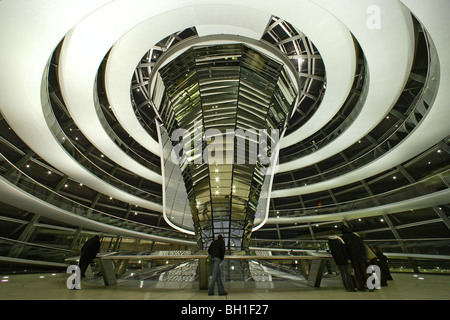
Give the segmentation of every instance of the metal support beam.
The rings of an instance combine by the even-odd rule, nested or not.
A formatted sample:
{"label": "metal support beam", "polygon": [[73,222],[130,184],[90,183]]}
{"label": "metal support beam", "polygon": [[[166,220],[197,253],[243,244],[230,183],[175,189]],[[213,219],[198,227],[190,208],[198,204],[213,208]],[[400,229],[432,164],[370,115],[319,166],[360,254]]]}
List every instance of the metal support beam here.
{"label": "metal support beam", "polygon": [[[38,221],[41,215],[34,214],[30,221],[25,228],[17,240],[23,242],[28,242],[35,229],[35,225]],[[54,198],[55,194],[60,190],[67,180],[69,176],[64,176],[57,185],[54,190],[56,192],[51,194],[46,198],[45,202],[50,202]],[[13,246],[7,256],[16,258],[22,253],[23,247],[22,245],[17,244]],[[22,164],[26,162],[25,159],[28,158],[28,159],[32,156],[28,157],[29,153],[18,162],[24,161]]]}
{"label": "metal support beam", "polygon": [[[21,242],[27,242],[29,239],[35,228],[35,225],[40,217],[39,215],[35,214],[34,214],[32,218],[18,238],[17,240]],[[20,244],[15,244],[11,249],[7,256],[10,257],[15,258],[19,257],[22,252],[23,248],[24,247]]]}
{"label": "metal support beam", "polygon": [[91,202],[90,207],[86,212],[86,216],[89,217],[91,216],[93,211],[99,200],[99,198],[100,198],[102,194],[101,193],[97,193],[93,201]]}
{"label": "metal support beam", "polygon": [[440,141],[438,144],[439,147],[443,150],[449,154],[450,154],[450,146],[445,143],[444,141]]}
{"label": "metal support beam", "polygon": [[403,166],[399,165],[396,167],[401,174],[411,183],[415,183],[417,182],[412,176]]}
{"label": "metal support beam", "polygon": [[450,229],[450,220],[442,210],[442,209],[436,206],[433,206],[432,208],[436,214],[440,217],[444,224]]}
{"label": "metal support beam", "polygon": [[75,247],[75,246],[79,239],[82,231],[83,230],[82,228],[78,228],[75,232],[74,237],[69,247],[69,250],[73,251]]}
{"label": "metal support beam", "polygon": [[[388,215],[384,214],[383,217],[397,241],[401,249],[404,253],[408,253],[408,250],[405,245],[400,235]],[[370,196],[374,196],[374,194],[369,186],[365,180],[362,180],[361,182],[366,190],[369,194]],[[408,259],[414,271],[418,273],[419,271],[415,263],[412,259]],[[379,201],[377,199],[373,199],[374,203],[378,206],[380,205]]]}
{"label": "metal support beam", "polygon": [[32,151],[29,151],[29,152],[12,166],[5,172],[4,176],[7,177],[16,172],[16,168],[15,167],[19,168],[22,166],[34,156],[36,154]]}

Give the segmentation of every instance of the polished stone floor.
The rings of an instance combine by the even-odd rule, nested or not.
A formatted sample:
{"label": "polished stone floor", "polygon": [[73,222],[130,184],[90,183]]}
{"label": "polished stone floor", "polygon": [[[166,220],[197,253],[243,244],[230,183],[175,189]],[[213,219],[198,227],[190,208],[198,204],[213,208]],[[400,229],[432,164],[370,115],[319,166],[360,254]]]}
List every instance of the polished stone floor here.
{"label": "polished stone floor", "polygon": [[208,296],[207,291],[198,289],[198,282],[163,282],[131,280],[121,281],[115,286],[104,286],[101,278],[81,281],[81,290],[68,290],[66,284],[69,274],[60,273],[52,274],[0,275],[0,300],[181,300],[185,301],[204,300],[226,300],[230,301],[263,300],[450,300],[450,276],[446,275],[398,273],[393,274],[394,280],[389,282],[389,286],[373,292],[361,292],[349,293],[344,290],[339,279],[330,280],[324,279],[320,288],[312,288],[307,286],[305,282],[299,281],[243,282],[225,282],[226,289],[230,292],[227,296]]}

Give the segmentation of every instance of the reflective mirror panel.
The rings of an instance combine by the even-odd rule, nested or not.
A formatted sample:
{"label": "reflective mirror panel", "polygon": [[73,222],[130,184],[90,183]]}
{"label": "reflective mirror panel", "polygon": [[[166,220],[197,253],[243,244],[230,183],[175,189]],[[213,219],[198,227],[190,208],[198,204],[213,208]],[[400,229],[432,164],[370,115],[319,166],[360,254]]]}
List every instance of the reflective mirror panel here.
{"label": "reflective mirror panel", "polygon": [[159,69],[152,95],[163,126],[172,140],[175,162],[180,166],[193,220],[193,226],[199,245],[205,249],[217,234],[224,235],[228,249],[242,250],[247,247],[251,234],[263,184],[271,177],[271,165],[276,163],[278,154],[275,150],[294,106],[298,92],[284,65],[270,57],[243,44],[227,44],[223,45],[197,46],[192,47]]}

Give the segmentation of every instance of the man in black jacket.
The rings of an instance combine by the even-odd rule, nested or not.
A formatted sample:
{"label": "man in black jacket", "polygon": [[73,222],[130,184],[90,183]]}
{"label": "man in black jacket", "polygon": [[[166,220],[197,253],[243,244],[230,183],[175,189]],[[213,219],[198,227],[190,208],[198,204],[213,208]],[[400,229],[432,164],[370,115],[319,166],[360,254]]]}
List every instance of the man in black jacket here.
{"label": "man in black jacket", "polygon": [[211,262],[213,266],[212,278],[208,294],[210,295],[214,295],[215,284],[217,283],[219,295],[227,295],[228,293],[224,288],[221,276],[220,268],[220,264],[224,258],[225,252],[225,244],[224,239],[222,235],[218,235],[217,238],[213,241],[208,249],[208,253],[210,254],[211,258]]}
{"label": "man in black jacket", "polygon": [[81,271],[81,277],[83,278],[85,277],[85,273],[89,264],[90,264],[99,252],[100,250],[100,238],[97,234],[95,236],[86,241],[83,246],[81,250],[81,254],[79,262],[79,266]]}
{"label": "man in black jacket", "polygon": [[348,292],[354,292],[356,291],[353,285],[351,275],[349,271],[350,263],[350,259],[346,248],[343,239],[335,234],[334,230],[330,230],[330,233],[328,239],[328,246],[335,262],[339,269],[341,274],[342,279],[344,286]]}
{"label": "man in black jacket", "polygon": [[350,228],[345,226],[343,229],[343,233],[342,238],[345,243],[345,246],[347,249],[355,274],[356,285],[359,291],[366,291],[366,282],[368,276],[366,272],[367,265],[367,258],[365,246],[363,240],[359,236],[352,232]]}

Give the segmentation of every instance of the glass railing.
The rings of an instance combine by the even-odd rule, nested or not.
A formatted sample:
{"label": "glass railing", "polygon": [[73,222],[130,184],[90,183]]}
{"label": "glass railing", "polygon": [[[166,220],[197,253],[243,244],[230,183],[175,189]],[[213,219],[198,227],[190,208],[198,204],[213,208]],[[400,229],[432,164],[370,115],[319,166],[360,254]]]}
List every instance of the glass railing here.
{"label": "glass railing", "polygon": [[152,202],[158,203],[162,203],[162,197],[146,190],[141,189],[122,181],[113,175],[105,171],[94,163],[87,157],[74,145],[69,137],[65,133],[60,126],[53,113],[49,100],[43,101],[43,108],[48,126],[62,146],[80,165],[99,178],[120,189],[133,195],[138,195],[139,197]]}
{"label": "glass railing", "polygon": [[367,245],[372,246],[380,247],[384,252],[395,253],[403,253],[403,247],[413,256],[427,255],[431,256],[438,255],[447,256],[447,258],[450,258],[450,238],[420,238],[416,239],[370,239],[363,240]]}
{"label": "glass railing", "polygon": [[74,251],[69,250],[47,245],[36,244],[10,239],[4,237],[0,237],[0,256],[5,257],[15,258],[38,261],[59,263],[63,262],[65,257],[71,254],[74,254]]}
{"label": "glass railing", "polygon": [[344,174],[361,167],[375,160],[380,156],[391,150],[406,138],[408,135],[419,123],[416,119],[419,112],[423,117],[428,110],[424,106],[428,105],[424,101],[424,91],[423,88],[413,102],[414,107],[411,111],[409,115],[401,124],[396,126],[396,131],[394,132],[376,147],[357,158],[338,167],[312,176],[287,182],[273,184],[273,190],[290,189],[290,188],[314,184],[331,179]]}
{"label": "glass railing", "polygon": [[86,169],[97,177],[110,184],[126,192],[152,202],[162,204],[162,197],[147,190],[140,188],[138,188],[123,181],[105,171],[94,163],[87,157],[74,145],[70,139],[61,129],[59,125],[53,131],[55,135],[58,139],[60,143],[69,153],[76,161]]}
{"label": "glass railing", "polygon": [[[450,238],[422,238],[420,239],[379,239],[363,240],[370,247],[379,247],[387,259],[387,262],[391,272],[409,272],[450,274]],[[250,252],[275,256],[279,255],[306,256],[322,255],[329,254],[329,250],[327,244],[328,240],[323,239],[313,240],[307,240],[303,239],[295,240],[261,239],[252,238],[251,243]]]}
{"label": "glass railing", "polygon": [[253,237],[250,244],[249,248],[250,252],[254,253],[261,250],[262,247],[264,250],[273,250],[272,254],[284,255],[288,254],[299,255],[304,256],[311,252],[316,253],[325,253],[327,249],[327,240],[317,240],[303,239],[295,240],[289,239],[285,240],[265,239],[261,239]]}
{"label": "glass railing", "polygon": [[[428,54],[427,60],[428,64],[428,68],[422,88],[418,91],[410,105],[405,112],[403,121],[391,127],[392,133],[374,148],[355,159],[344,164],[336,168],[311,176],[288,182],[274,183],[273,190],[279,190],[308,185],[331,179],[367,164],[381,156],[392,149],[406,138],[420,123],[427,113],[434,99],[437,89],[436,81],[439,77],[439,66],[436,57],[436,50],[431,40],[424,32],[425,43]],[[342,133],[353,121],[355,117],[350,115],[335,131],[322,140],[316,142],[312,145],[300,151],[291,154],[287,157],[283,158],[283,161],[293,160],[311,153],[319,149]],[[362,95],[362,101],[358,100],[356,110],[364,105],[367,83],[364,87]],[[411,81],[409,85],[404,90],[404,94],[410,94],[411,90],[416,86],[414,81]],[[401,99],[399,99],[398,104],[402,104]]]}
{"label": "glass railing", "polygon": [[[137,152],[128,144],[123,141],[116,132],[110,125],[103,112],[102,106],[109,107],[109,103],[105,96],[100,97],[97,89],[94,95],[94,102],[98,118],[101,123],[104,130],[115,144],[125,153],[131,158],[140,164],[159,174],[161,173],[161,167],[151,162],[151,156],[156,157],[148,151],[149,155],[147,157]],[[129,139],[133,139],[136,144],[139,142],[135,141],[130,135]],[[114,112],[111,112],[110,116],[114,116]],[[95,88],[97,88],[97,79],[96,81]],[[103,102],[100,101],[102,98]]]}
{"label": "glass railing", "polygon": [[150,225],[115,216],[89,207],[68,198],[54,191],[33,179],[14,165],[0,153],[0,162],[6,170],[14,168],[11,174],[3,178],[24,191],[48,203],[66,211],[101,222],[127,229],[154,235],[169,237],[177,239],[191,240],[188,236],[172,229],[163,228]]}
{"label": "glass railing", "polygon": [[[138,152],[132,148],[133,143],[138,145],[139,143],[126,133],[125,134],[124,139],[128,140],[128,143],[125,143],[116,129],[120,124],[115,117],[114,112],[110,112],[107,116],[111,119],[109,122],[103,110],[111,109],[110,104],[107,98],[104,82],[107,59],[105,58],[102,62],[98,70],[94,85],[95,91],[93,95],[96,112],[99,120],[105,132],[118,147],[131,158],[140,164],[158,174],[160,174],[161,169],[159,163],[159,157],[155,155],[152,151],[143,147],[141,148],[142,152]],[[53,69],[50,69],[49,72],[57,73],[57,68]],[[55,83],[56,90],[60,90],[58,83]],[[59,102],[64,105],[63,101]],[[57,48],[58,51],[61,48]]]}
{"label": "glass railing", "polygon": [[[286,135],[294,131],[299,128],[314,115],[318,108],[323,97],[325,90],[326,75],[325,68],[321,62],[322,58],[318,50],[310,40],[287,21],[275,16],[272,16],[266,29],[264,34],[261,38],[261,42],[266,42],[284,54],[289,58],[297,73],[299,74],[302,94],[296,107],[296,111],[286,130]],[[283,33],[283,40],[281,40],[280,35],[276,33],[280,26]],[[284,37],[286,32],[288,35],[287,39]]]}
{"label": "glass railing", "polygon": [[425,196],[438,191],[448,189],[450,185],[450,169],[443,172],[432,176],[415,183],[373,196],[363,198],[356,200],[327,205],[295,209],[288,209],[270,210],[268,214],[272,217],[297,217],[311,215],[317,215],[330,214],[340,212],[346,212],[364,209],[373,208],[375,203],[378,206],[390,204],[412,199],[422,196]]}
{"label": "glass railing", "polygon": [[[365,59],[363,63],[357,65],[358,69],[355,74],[356,74],[350,94],[336,116],[329,122],[329,126],[337,127],[332,132],[322,139],[318,140],[313,136],[301,141],[295,145],[281,150],[279,160],[281,164],[294,160],[312,153],[334,140],[349,127],[363,109],[368,92],[370,82],[369,79],[369,73]],[[345,117],[344,110],[350,110],[348,116]],[[328,130],[326,125],[321,132]],[[350,105],[351,102],[355,105]]]}

